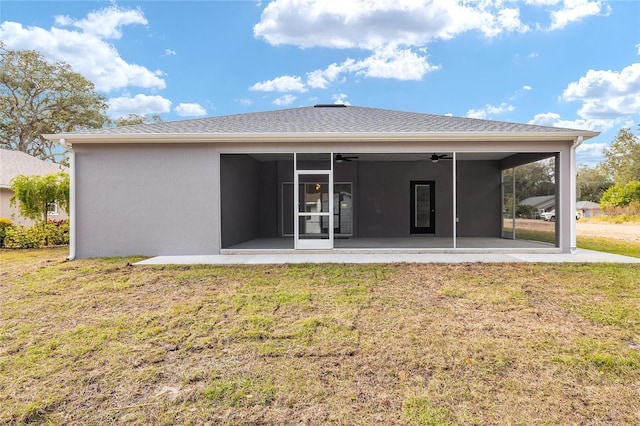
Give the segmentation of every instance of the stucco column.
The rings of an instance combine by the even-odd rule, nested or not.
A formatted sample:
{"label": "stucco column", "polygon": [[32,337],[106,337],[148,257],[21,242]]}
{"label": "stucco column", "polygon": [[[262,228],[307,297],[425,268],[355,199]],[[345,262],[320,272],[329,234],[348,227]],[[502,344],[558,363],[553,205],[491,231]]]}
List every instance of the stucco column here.
{"label": "stucco column", "polygon": [[70,156],[69,161],[69,181],[70,179],[68,215],[69,225],[69,254],[68,259],[73,261],[76,257],[76,240],[77,230],[76,223],[77,223],[76,216],[76,175],[75,152],[72,147],[66,144],[65,139],[60,138],[60,142],[68,151]]}
{"label": "stucco column", "polygon": [[570,247],[570,253],[575,254],[577,251],[576,215],[577,181],[577,170],[576,149],[583,141],[583,136],[578,136],[571,147],[570,152],[570,211],[568,216],[570,217]]}
{"label": "stucco column", "polygon": [[576,148],[582,143],[583,137],[577,137],[573,144],[560,152],[559,158],[558,185],[558,202],[556,208],[556,219],[558,222],[558,234],[559,247],[563,253],[576,253],[576,220],[575,216],[576,206]]}

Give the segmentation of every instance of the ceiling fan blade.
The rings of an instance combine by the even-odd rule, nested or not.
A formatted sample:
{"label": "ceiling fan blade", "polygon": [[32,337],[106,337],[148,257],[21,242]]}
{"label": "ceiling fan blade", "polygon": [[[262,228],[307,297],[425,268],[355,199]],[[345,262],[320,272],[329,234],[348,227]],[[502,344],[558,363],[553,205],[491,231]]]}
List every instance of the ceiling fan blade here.
{"label": "ceiling fan blade", "polygon": [[434,163],[439,161],[440,160],[451,160],[454,159],[447,154],[439,154],[433,153],[430,159]]}
{"label": "ceiling fan blade", "polygon": [[335,161],[338,162],[349,162],[353,160],[353,159],[357,159],[360,157],[356,156],[345,156],[340,154],[336,154],[335,157]]}

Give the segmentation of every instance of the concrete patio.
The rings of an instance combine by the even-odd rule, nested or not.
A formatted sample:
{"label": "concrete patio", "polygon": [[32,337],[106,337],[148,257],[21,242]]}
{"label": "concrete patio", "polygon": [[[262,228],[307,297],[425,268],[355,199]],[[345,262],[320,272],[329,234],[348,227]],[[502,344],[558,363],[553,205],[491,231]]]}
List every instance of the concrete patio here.
{"label": "concrete patio", "polygon": [[429,252],[394,251],[384,250],[377,252],[373,250],[334,250],[329,251],[299,252],[277,252],[262,251],[254,253],[236,254],[180,256],[159,256],[140,261],[135,265],[195,265],[199,264],[218,265],[290,264],[311,263],[341,263],[345,264],[400,263],[521,263],[533,262],[540,263],[613,263],[640,264],[640,258],[636,258],[582,249],[578,249],[575,254],[557,253],[551,253],[545,250],[506,250],[487,253],[486,250],[475,252],[468,250],[444,252],[440,250]]}
{"label": "concrete patio", "polygon": [[[453,237],[418,236],[410,237],[362,238],[334,238],[334,250],[367,250],[372,249],[378,252],[383,250],[416,252],[417,250],[432,251],[445,251],[454,250]],[[560,250],[549,243],[527,240],[500,238],[481,238],[457,237],[455,250],[464,249],[494,249],[498,250],[507,249],[526,250],[531,249],[546,250],[552,253],[560,252]],[[295,254],[293,237],[283,237],[281,238],[262,238],[249,240],[229,247],[222,247],[222,254],[253,254],[257,251],[285,251]]]}

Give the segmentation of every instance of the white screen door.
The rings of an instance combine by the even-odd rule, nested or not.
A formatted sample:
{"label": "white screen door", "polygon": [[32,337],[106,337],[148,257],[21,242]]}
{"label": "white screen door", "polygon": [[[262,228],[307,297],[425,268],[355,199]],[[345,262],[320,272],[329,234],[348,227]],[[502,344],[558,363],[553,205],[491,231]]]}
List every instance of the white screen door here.
{"label": "white screen door", "polygon": [[334,236],[334,205],[333,162],[331,153],[327,154],[294,154],[294,213],[294,243],[296,249],[332,249]]}

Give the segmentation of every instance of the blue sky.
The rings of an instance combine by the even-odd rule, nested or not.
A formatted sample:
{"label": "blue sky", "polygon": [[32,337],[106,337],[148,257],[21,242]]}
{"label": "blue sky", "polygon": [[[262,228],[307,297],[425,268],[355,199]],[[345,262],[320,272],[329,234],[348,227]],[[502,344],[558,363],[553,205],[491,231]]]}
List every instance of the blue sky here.
{"label": "blue sky", "polygon": [[36,49],[52,60],[64,60],[93,83],[109,99],[109,115],[158,114],[166,121],[340,102],[353,105],[594,130],[603,133],[579,147],[578,162],[592,165],[602,160],[601,149],[609,144],[622,126],[636,129],[640,119],[640,0],[327,0],[219,1],[56,1],[0,0],[0,39],[11,49]]}

